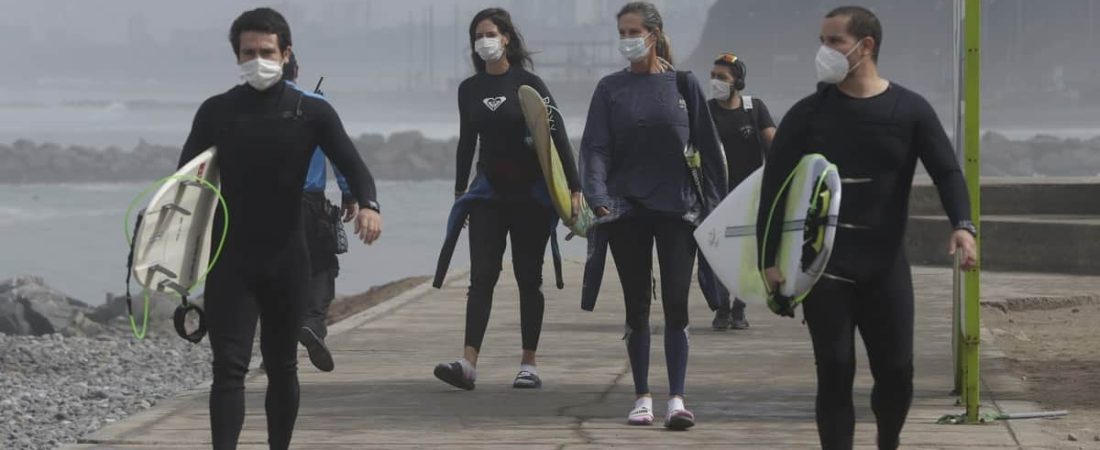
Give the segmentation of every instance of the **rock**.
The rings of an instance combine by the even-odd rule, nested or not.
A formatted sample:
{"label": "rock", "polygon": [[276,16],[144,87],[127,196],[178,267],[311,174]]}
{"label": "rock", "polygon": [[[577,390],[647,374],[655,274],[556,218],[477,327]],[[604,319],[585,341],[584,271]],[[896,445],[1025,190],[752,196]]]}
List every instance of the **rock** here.
{"label": "rock", "polygon": [[71,327],[74,320],[78,320],[80,316],[93,311],[90,306],[49,287],[41,277],[24,276],[13,278],[0,282],[0,331],[17,335],[41,335],[63,332]]}
{"label": "rock", "polygon": [[0,330],[16,335],[44,335],[56,332],[48,318],[47,318],[35,310],[28,299],[18,295],[14,295],[10,297],[0,297]]}
{"label": "rock", "polygon": [[[89,318],[100,323],[109,323],[113,321],[124,320],[128,325],[128,310],[126,296],[108,296],[105,303],[89,314]],[[151,292],[149,300],[150,304],[149,317],[150,321],[154,322],[172,319],[174,312],[180,301],[177,297],[167,294],[156,292]],[[144,297],[139,287],[137,292],[132,293],[133,313],[139,324],[144,315]],[[202,297],[188,300],[202,306]]]}
{"label": "rock", "polygon": [[1078,440],[1077,436],[1073,433],[1069,433],[1067,437],[1068,440],[1071,441],[1078,441]]}
{"label": "rock", "polygon": [[[172,396],[184,389],[207,380],[210,360],[208,344],[193,346],[178,339],[153,339],[137,342],[122,333],[107,333],[93,338],[73,337],[57,334],[46,336],[20,336],[5,338],[1,346],[9,351],[3,352],[3,375],[0,379],[0,425],[17,432],[0,441],[1,448],[52,448],[72,442],[106,424],[155,405],[158,399]],[[164,355],[175,354],[174,359],[167,359]]]}

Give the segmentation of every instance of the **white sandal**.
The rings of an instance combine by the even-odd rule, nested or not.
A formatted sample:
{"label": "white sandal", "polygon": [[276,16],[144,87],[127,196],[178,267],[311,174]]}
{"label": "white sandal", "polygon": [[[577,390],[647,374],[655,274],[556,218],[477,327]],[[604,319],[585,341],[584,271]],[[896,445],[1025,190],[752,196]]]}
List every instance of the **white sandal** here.
{"label": "white sandal", "polygon": [[628,415],[628,424],[631,425],[643,426],[652,424],[654,420],[652,405],[652,399],[648,397],[636,400],[635,406]]}

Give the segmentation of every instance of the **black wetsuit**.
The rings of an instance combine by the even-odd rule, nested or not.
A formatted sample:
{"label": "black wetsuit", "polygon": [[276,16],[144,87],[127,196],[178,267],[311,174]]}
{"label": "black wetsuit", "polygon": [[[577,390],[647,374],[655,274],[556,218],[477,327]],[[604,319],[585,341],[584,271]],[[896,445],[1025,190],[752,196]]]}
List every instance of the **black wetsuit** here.
{"label": "black wetsuit", "polygon": [[492,199],[481,201],[471,209],[469,223],[471,269],[467,305],[465,345],[480,350],[491,310],[493,292],[500,273],[507,237],[511,235],[513,268],[520,292],[522,344],[525,350],[537,351],[544,309],[544,299],[541,292],[543,259],[556,212],[536,200],[532,193],[544,180],[521,110],[517,93],[520,85],[528,85],[535,89],[550,107],[552,139],[558,150],[570,190],[580,192],[575,161],[561,115],[542,80],[520,67],[512,66],[505,74],[478,73],[462,82],[457,93],[460,118],[460,136],[457,149],[456,192],[467,191],[475,149],[478,154],[478,171],[490,185],[494,194]]}
{"label": "black wetsuit", "polygon": [[337,114],[326,101],[305,95],[283,81],[262,92],[243,84],[205,101],[199,108],[179,161],[181,166],[202,151],[216,145],[221,179],[221,190],[227,204],[230,225],[223,253],[206,280],[205,306],[213,358],[213,380],[209,402],[214,449],[235,449],[244,418],[244,379],[248,369],[257,319],[261,322],[261,350],[268,379],[266,402],[269,446],[274,449],[288,448],[298,411],[297,338],[303,316],[310,268],[301,221],[302,188],[312,153],[319,145],[331,161],[347,176],[353,194],[362,207],[377,208],[374,181],[345,132]]}
{"label": "black wetsuit", "polygon": [[[804,312],[813,342],[818,378],[816,417],[823,449],[852,449],[854,422],[852,388],[855,369],[854,331],[857,327],[865,343],[874,380],[872,406],[878,425],[878,447],[895,449],[911,403],[913,368],[913,288],[903,240],[908,213],[908,201],[916,164],[920,159],[935,182],[945,209],[953,225],[971,219],[966,184],[951,145],[932,107],[920,95],[893,83],[883,94],[864,99],[851,98],[834,86],[822,86],[819,91],[795,104],[782,121],[766,163],[758,223],[762,235],[770,205],[781,185],[804,153],[820,153],[837,165],[844,183],[838,230],[826,274],[804,302]],[[766,244],[766,267],[774,266],[778,234]]]}

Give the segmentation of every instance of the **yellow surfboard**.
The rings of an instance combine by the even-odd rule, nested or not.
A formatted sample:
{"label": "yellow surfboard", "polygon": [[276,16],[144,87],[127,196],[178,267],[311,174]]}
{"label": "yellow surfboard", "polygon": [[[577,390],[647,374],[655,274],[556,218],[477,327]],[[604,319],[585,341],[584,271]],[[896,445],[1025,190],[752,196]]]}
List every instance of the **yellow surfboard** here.
{"label": "yellow surfboard", "polygon": [[566,224],[576,214],[577,219],[569,228],[576,235],[585,237],[588,229],[593,220],[593,214],[582,197],[579,211],[573,212],[571,193],[558,151],[551,137],[549,105],[535,89],[523,84],[518,90],[519,101],[547,187],[554,209]]}

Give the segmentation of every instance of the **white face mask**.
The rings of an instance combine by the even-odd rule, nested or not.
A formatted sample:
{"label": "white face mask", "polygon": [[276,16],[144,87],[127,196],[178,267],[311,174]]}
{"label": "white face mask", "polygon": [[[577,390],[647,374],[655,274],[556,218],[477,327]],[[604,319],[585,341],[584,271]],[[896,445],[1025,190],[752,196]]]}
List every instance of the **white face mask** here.
{"label": "white face mask", "polygon": [[475,41],[474,45],[474,49],[481,59],[486,62],[494,62],[499,60],[502,56],[504,52],[501,38],[499,37],[484,37]]}
{"label": "white face mask", "polygon": [[239,63],[240,77],[257,90],[263,91],[269,88],[281,79],[283,72],[283,65],[279,62],[258,57],[240,64]]}
{"label": "white face mask", "polygon": [[857,63],[854,67],[849,64],[848,57],[860,47],[862,40],[846,54],[825,45],[820,46],[815,59],[818,79],[823,82],[834,84],[839,83],[845,79],[850,72],[860,65]]}
{"label": "white face mask", "polygon": [[712,98],[719,100],[727,100],[731,95],[731,84],[717,79],[710,79]]}
{"label": "white face mask", "polygon": [[643,37],[627,38],[621,38],[619,42],[619,50],[623,57],[624,57],[631,62],[638,62],[644,59],[648,54],[650,47],[645,43],[648,35]]}

